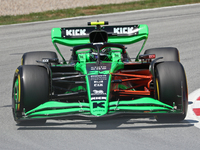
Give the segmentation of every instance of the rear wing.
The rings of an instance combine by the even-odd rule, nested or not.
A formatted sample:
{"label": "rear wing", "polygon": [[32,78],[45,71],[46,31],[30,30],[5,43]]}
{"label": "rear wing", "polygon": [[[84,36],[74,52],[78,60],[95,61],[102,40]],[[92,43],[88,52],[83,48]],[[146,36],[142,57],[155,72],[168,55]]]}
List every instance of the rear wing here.
{"label": "rear wing", "polygon": [[[140,24],[142,25],[131,25],[111,26],[103,26],[102,25],[101,30],[107,32],[108,36],[108,38],[107,42],[109,43],[113,43],[126,45],[131,44],[144,40],[144,42],[140,51],[137,57],[138,57],[144,46],[148,37],[148,26],[144,24]],[[56,49],[63,59],[65,62],[65,60],[60,52],[60,51],[56,44],[57,43],[68,46],[73,47],[79,45],[87,44],[90,43],[89,35],[92,31],[97,30],[97,27],[92,26],[90,27],[79,27],[53,28],[51,32],[52,43],[53,43]]]}
{"label": "rear wing", "polygon": [[[122,45],[132,44],[142,40],[148,38],[148,29],[147,25],[124,25],[122,26],[106,26],[102,27],[102,30],[106,31],[108,34],[108,42],[111,43],[124,44]],[[57,43],[68,46],[74,46],[86,44],[90,43],[89,37],[89,33],[95,30],[97,28],[95,27],[68,27],[66,28],[53,28],[51,32],[52,41],[53,43]]]}

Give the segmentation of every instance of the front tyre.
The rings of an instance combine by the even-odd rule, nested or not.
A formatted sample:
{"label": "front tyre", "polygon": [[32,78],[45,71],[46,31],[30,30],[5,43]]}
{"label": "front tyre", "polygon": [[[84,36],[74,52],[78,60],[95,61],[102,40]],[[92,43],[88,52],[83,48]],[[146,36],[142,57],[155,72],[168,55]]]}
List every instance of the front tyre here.
{"label": "front tyre", "polygon": [[[14,120],[19,124],[23,123],[22,122],[26,123],[29,121],[21,121],[20,119],[23,117],[24,113],[48,101],[49,99],[49,77],[46,68],[42,66],[32,65],[24,65],[18,67],[15,73],[13,81],[12,100],[12,107]],[[40,122],[44,122],[46,121],[42,120]]]}
{"label": "front tyre", "polygon": [[[169,105],[174,106],[174,105],[179,109],[183,111],[183,112],[184,113],[180,114],[158,115],[156,118],[158,122],[178,122],[183,120],[186,116],[188,105],[188,94],[186,77],[184,69],[182,65],[177,61],[167,61],[169,62],[160,63],[156,65],[155,70],[155,76],[156,94],[156,98],[162,102]],[[183,106],[182,103],[182,98],[183,100]]]}
{"label": "front tyre", "polygon": [[144,52],[144,54],[155,54],[156,56],[156,58],[162,57],[164,58],[159,60],[156,62],[167,61],[180,61],[179,56],[179,52],[177,48],[171,47],[163,47],[159,48],[155,48],[149,49]]}

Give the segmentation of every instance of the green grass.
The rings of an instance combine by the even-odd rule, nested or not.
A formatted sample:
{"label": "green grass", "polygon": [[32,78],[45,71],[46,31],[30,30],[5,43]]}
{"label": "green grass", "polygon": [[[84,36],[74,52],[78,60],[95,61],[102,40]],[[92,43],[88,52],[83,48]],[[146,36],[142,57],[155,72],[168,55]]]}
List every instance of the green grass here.
{"label": "green grass", "polygon": [[22,15],[10,16],[9,15],[5,16],[0,16],[0,25],[14,24],[19,23],[29,22],[40,21],[58,19],[65,18],[69,18],[79,16],[83,16],[99,14],[104,14],[108,13],[121,12],[135,10],[143,9],[160,7],[169,6],[179,5],[196,3],[200,3],[200,0],[140,0],[142,1],[133,2],[118,4],[103,5],[84,7],[79,7],[71,9],[54,10],[37,13],[31,13],[26,15]]}

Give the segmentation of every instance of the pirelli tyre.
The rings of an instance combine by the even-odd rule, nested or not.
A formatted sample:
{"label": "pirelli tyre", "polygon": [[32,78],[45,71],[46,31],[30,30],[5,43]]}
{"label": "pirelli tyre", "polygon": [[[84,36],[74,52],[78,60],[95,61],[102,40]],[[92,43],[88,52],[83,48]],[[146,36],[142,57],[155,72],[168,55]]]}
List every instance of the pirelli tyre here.
{"label": "pirelli tyre", "polygon": [[31,65],[36,65],[39,63],[36,61],[42,61],[43,58],[51,58],[55,59],[53,58],[57,59],[58,57],[56,53],[51,51],[35,51],[31,52],[28,52],[23,54],[21,61],[21,65],[28,65],[33,64]]}
{"label": "pirelli tyre", "polygon": [[[19,120],[22,118],[24,112],[26,112],[32,109],[49,100],[49,78],[46,67],[35,65],[22,65],[17,68],[15,73],[14,76],[13,82],[12,97],[12,107],[14,119],[18,124],[23,123],[35,123],[32,121],[23,121]],[[36,123],[45,123],[46,121],[47,120],[42,120],[38,122]]]}
{"label": "pirelli tyre", "polygon": [[160,122],[178,122],[183,120],[186,116],[188,105],[188,94],[186,77],[184,69],[180,62],[176,61],[168,61],[166,62],[160,63],[156,65],[155,70],[155,78],[156,94],[156,98],[162,102],[169,105],[173,106],[179,109],[184,113],[180,114],[170,114],[160,115],[156,116],[157,121]]}
{"label": "pirelli tyre", "polygon": [[177,48],[171,47],[164,47],[160,48],[156,48],[148,49],[143,53],[146,54],[155,54],[156,56],[156,58],[162,57],[164,58],[159,60],[156,62],[167,61],[180,61],[179,58],[179,52]]}

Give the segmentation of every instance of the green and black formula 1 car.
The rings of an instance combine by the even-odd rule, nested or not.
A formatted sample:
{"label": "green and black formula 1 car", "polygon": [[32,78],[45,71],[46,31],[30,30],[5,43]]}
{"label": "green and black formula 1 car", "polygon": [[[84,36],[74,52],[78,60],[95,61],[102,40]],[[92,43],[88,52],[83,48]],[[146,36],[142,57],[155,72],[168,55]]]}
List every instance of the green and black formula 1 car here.
{"label": "green and black formula 1 car", "polygon": [[[14,120],[18,123],[22,123],[32,121],[39,121],[44,122],[49,119],[87,118],[107,117],[119,115],[122,116],[128,115],[135,116],[154,116],[159,122],[176,122],[184,120],[187,112],[188,102],[188,96],[186,76],[184,69],[179,60],[179,53],[177,48],[170,47],[154,48],[146,50],[143,55],[141,52],[148,37],[148,29],[147,25],[131,25],[109,26],[107,21],[103,22],[88,22],[89,27],[77,27],[53,28],[51,34],[53,44],[62,60],[59,61],[57,54],[51,51],[37,51],[24,53],[22,57],[21,64],[16,70],[14,76],[12,90],[12,105]],[[140,41],[144,41],[142,46],[135,58],[130,58],[124,45],[132,44]],[[57,45],[60,44],[72,47],[71,59],[67,62]]]}

